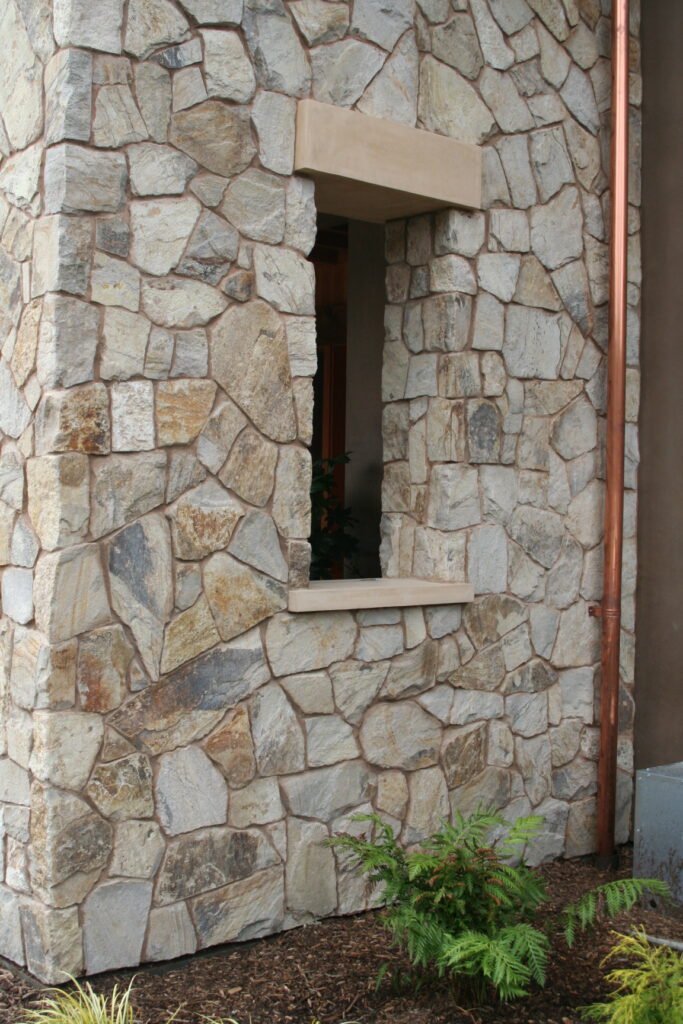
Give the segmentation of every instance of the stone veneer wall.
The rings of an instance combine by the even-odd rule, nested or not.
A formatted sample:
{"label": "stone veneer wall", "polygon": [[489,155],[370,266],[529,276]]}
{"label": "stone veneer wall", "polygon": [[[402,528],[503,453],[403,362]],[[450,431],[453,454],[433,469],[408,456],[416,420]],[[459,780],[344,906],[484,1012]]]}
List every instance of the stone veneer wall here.
{"label": "stone veneer wall", "polygon": [[[321,841],[354,811],[377,809],[414,843],[450,812],[487,800],[515,815],[536,809],[547,821],[533,859],[590,851],[595,805],[597,624],[586,612],[601,593],[601,481],[605,391],[609,33],[608,0],[360,0],[349,3],[295,0],[138,0],[4,0],[0,17],[0,229],[0,336],[1,822],[0,952],[46,980],[172,956],[367,906],[368,893]],[[306,582],[314,326],[312,266],[306,261],[315,233],[314,186],[291,175],[296,97],[310,96],[484,145],[484,212],[447,211],[387,225],[383,562],[386,574],[472,580],[478,599],[464,607],[290,615],[286,587]],[[634,6],[627,494],[619,835],[627,836],[631,785],[639,295],[638,17]]]}

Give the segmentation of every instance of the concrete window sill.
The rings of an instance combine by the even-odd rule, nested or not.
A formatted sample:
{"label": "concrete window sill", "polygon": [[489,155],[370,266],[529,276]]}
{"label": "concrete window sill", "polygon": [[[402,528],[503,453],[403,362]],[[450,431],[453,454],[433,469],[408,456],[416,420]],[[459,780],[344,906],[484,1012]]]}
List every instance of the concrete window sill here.
{"label": "concrete window sill", "polygon": [[315,581],[305,588],[289,590],[289,612],[300,612],[405,607],[467,603],[473,600],[474,588],[469,583],[432,581],[413,578],[386,579]]}

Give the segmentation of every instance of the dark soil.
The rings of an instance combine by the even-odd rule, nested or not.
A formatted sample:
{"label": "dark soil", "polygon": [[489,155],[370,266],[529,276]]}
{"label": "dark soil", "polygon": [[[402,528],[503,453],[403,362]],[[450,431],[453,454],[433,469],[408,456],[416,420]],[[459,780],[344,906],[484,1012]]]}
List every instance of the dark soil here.
{"label": "dark soil", "polygon": [[[205,1024],[205,1018],[234,1018],[241,1024],[336,1024],[350,1020],[370,1024],[579,1024],[579,1007],[606,997],[608,991],[599,964],[611,946],[613,927],[626,932],[635,924],[644,924],[649,934],[683,940],[683,906],[676,905],[665,910],[641,906],[581,937],[571,951],[559,940],[552,955],[546,987],[514,1003],[459,1008],[444,982],[411,979],[407,959],[390,946],[376,911],[342,919],[332,919],[248,944],[216,948],[195,957],[131,971],[113,972],[90,979],[95,990],[108,993],[115,984],[126,987],[134,976],[135,1024],[164,1024],[180,1005],[176,1024]],[[577,900],[584,891],[615,876],[597,871],[589,859],[551,863],[542,869],[554,905]],[[37,1004],[42,992],[24,976],[0,968],[0,1023],[19,1024],[23,1009]],[[403,984],[386,981],[375,992],[375,977],[380,966],[388,960]],[[629,874],[629,854],[626,850],[620,875]]]}

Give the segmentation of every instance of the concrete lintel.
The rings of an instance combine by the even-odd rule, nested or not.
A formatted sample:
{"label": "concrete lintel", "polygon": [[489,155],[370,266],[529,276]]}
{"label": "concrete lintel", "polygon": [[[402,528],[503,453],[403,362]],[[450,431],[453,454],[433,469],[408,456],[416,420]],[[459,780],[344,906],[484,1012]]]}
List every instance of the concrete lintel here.
{"label": "concrete lintel", "polygon": [[445,207],[479,208],[481,204],[482,157],[480,147],[444,136],[312,100],[302,100],[298,102],[295,160],[295,171],[309,176],[316,181],[316,205],[319,211],[371,222],[381,222]]}

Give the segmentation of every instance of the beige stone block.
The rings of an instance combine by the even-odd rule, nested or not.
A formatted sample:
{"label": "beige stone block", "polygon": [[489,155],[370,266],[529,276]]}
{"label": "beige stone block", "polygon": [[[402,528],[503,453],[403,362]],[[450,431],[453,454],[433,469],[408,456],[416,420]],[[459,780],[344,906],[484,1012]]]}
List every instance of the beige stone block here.
{"label": "beige stone block", "polygon": [[98,630],[88,634],[80,640],[77,667],[77,684],[81,707],[87,711],[105,713],[120,705],[127,694],[127,673],[135,652],[120,625]]}
{"label": "beige stone block", "polygon": [[204,741],[203,746],[207,753],[222,769],[231,786],[241,786],[247,783],[254,777],[256,765],[247,707],[242,705],[229,713],[215,731]]}
{"label": "beige stone block", "polygon": [[172,620],[166,627],[161,663],[161,674],[171,672],[180,665],[220,642],[220,637],[206,597],[203,594],[195,604]]}
{"label": "beige stone block", "polygon": [[109,398],[105,384],[94,383],[71,389],[46,394],[38,410],[36,418],[36,455],[52,452],[78,451],[90,454],[107,454],[111,444],[110,433]]}
{"label": "beige stone block", "polygon": [[37,779],[62,788],[78,790],[85,785],[92,769],[103,737],[103,728],[101,716],[80,711],[72,712],[36,711],[34,715],[34,743],[30,764],[31,770]]}
{"label": "beige stone block", "polygon": [[157,437],[159,445],[184,444],[192,443],[203,428],[210,414],[216,392],[216,383],[208,380],[176,380],[160,383],[157,388],[156,403],[156,415]]}
{"label": "beige stone block", "polygon": [[265,439],[259,432],[248,426],[239,436],[235,442],[227,462],[219,474],[219,480],[251,504],[262,506],[266,504],[272,493],[275,482],[275,470],[278,454],[278,446]]}
{"label": "beige stone block", "polygon": [[28,510],[33,526],[44,549],[49,551],[72,544],[84,538],[88,530],[89,510],[89,483],[87,455],[73,452],[61,455],[45,456],[27,461]]}
{"label": "beige stone block", "polygon": [[82,545],[44,556],[39,560],[35,573],[34,594],[36,626],[53,642],[66,640],[83,632],[107,624],[111,618],[100,558],[100,554],[96,545]]}

